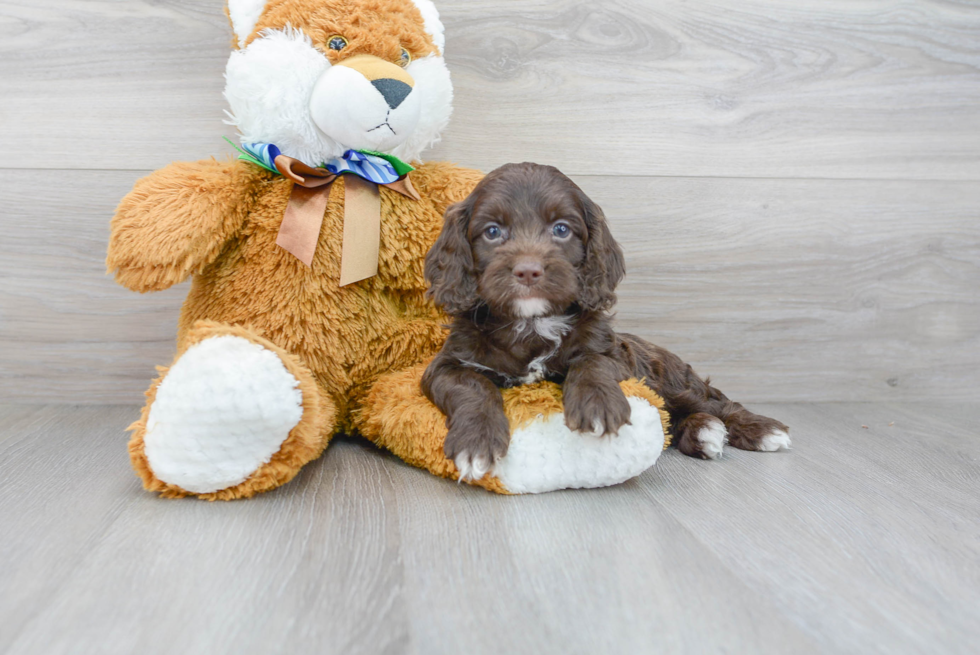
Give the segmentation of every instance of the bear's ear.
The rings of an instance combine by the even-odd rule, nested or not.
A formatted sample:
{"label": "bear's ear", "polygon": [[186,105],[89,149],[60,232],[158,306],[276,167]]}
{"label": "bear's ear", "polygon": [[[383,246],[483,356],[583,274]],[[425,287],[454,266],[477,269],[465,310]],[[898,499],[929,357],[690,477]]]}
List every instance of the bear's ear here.
{"label": "bear's ear", "polygon": [[266,5],[266,0],[228,0],[227,12],[235,34],[238,39],[239,47],[243,47],[245,42],[254,29]]}
{"label": "bear's ear", "polygon": [[439,13],[435,6],[431,0],[412,0],[415,5],[422,15],[424,22],[424,28],[436,45],[440,56],[444,55],[445,40],[444,27],[440,19]]}

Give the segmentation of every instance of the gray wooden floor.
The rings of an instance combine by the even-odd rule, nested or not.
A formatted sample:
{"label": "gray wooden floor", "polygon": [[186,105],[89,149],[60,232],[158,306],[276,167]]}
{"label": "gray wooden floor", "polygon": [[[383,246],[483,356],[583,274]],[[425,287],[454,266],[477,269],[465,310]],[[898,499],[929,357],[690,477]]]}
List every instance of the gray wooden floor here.
{"label": "gray wooden floor", "polygon": [[221,0],[0,0],[0,116],[8,157],[0,163],[0,399],[0,481],[0,654],[455,653],[975,653],[980,637],[980,404],[980,316],[980,4],[974,0],[547,0],[436,0],[447,29],[447,59],[455,84],[455,115],[442,143],[425,157],[488,170],[508,161],[533,160],[561,167],[602,205],[627,254],[628,277],[620,289],[618,325],[675,351],[736,399],[789,403],[755,406],[794,426],[795,450],[768,456],[731,451],[721,462],[703,463],[669,451],[654,470],[619,488],[508,499],[438,480],[354,440],[338,442],[289,486],[254,500],[232,504],[162,501],[143,492],[129,467],[124,435],[157,365],[170,363],[184,286],[143,297],[116,286],[103,272],[109,216],[136,179],[172,161],[229,155],[221,92],[231,33]]}
{"label": "gray wooden floor", "polygon": [[123,429],[136,415],[136,406],[0,406],[0,652],[13,653],[506,653],[975,653],[980,631],[980,406],[918,407],[911,404],[784,404],[755,406],[794,426],[795,450],[765,456],[730,450],[721,462],[700,462],[670,450],[653,470],[618,488],[505,498],[431,477],[354,439],[337,442],[290,485],[258,499],[230,504],[160,500],[142,491],[128,466]]}

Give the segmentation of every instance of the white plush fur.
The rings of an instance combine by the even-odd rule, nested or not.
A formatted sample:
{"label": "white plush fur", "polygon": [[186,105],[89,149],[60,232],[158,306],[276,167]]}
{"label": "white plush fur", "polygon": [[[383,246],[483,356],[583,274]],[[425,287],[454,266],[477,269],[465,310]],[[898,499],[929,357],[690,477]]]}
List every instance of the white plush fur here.
{"label": "white plush fur", "polygon": [[413,88],[406,98],[394,109],[390,108],[381,93],[360,73],[346,66],[335,66],[320,76],[312,92],[309,109],[313,121],[320,130],[337,143],[347,144],[357,149],[390,152],[404,141],[416,128],[419,122],[421,106],[421,93]]}
{"label": "white plush fur", "polygon": [[215,492],[241,483],[274,455],[302,417],[302,396],[297,379],[288,372],[276,354],[243,338],[231,336],[221,336],[204,340],[188,349],[170,369],[159,387],[148,417],[145,439],[145,451],[151,469],[159,479],[194,493]]}
{"label": "white plush fur", "polygon": [[727,431],[723,422],[719,419],[712,417],[708,424],[699,431],[697,435],[697,440],[701,443],[702,451],[707,458],[712,459],[717,459],[721,457],[723,453],[724,446],[727,440]]}
{"label": "white plush fur", "polygon": [[234,32],[238,39],[239,47],[243,47],[247,37],[251,35],[265,7],[266,0],[228,0],[228,4],[229,16],[232,22]]}
{"label": "white plush fur", "polygon": [[328,60],[314,48],[308,37],[301,30],[269,30],[246,48],[232,53],[227,64],[225,97],[230,107],[230,123],[238,128],[243,143],[274,143],[286,154],[313,165],[340,156],[347,148],[330,139],[317,128],[310,115],[309,104],[313,89],[319,79],[331,66]]}
{"label": "white plush fur", "polygon": [[390,153],[405,161],[412,161],[420,159],[421,153],[438,143],[442,133],[448,125],[453,109],[453,88],[449,71],[442,56],[431,55],[411,62],[406,70],[415,79],[415,89],[412,94],[419,94],[421,103],[420,118],[417,126],[401,145],[393,149]]}
{"label": "white plush fur", "polygon": [[444,54],[445,40],[444,31],[444,27],[441,22],[438,10],[430,0],[413,0],[413,2],[419,10],[422,15],[424,20],[425,30],[432,38],[438,49],[440,54]]}
{"label": "white plush fur", "polygon": [[507,490],[513,493],[539,493],[568,488],[595,488],[621,483],[640,474],[656,462],[662,451],[665,437],[659,411],[642,398],[630,397],[631,425],[622,426],[617,437],[598,438],[569,430],[564,423],[564,416],[560,413],[538,418],[526,427],[514,431],[507,455],[493,467],[493,473],[502,483]]}
{"label": "white plush fur", "polygon": [[[418,160],[423,150],[437,143],[451,116],[453,93],[449,72],[442,57],[432,55],[412,62],[406,69],[415,81],[412,94],[387,117],[388,108],[381,94],[364,79],[362,84],[353,80],[354,70],[344,67],[332,67],[326,57],[315,49],[305,32],[288,28],[281,30],[266,30],[246,48],[232,53],[227,64],[225,96],[230,108],[228,122],[240,130],[242,143],[274,143],[284,153],[313,166],[338,157],[349,149],[369,149],[390,153],[406,161]],[[387,130],[367,131],[386,121],[391,124],[397,135],[388,135]]]}
{"label": "white plush fur", "polygon": [[788,450],[791,445],[791,441],[787,432],[783,430],[776,430],[771,433],[763,437],[759,446],[759,451],[771,452],[781,450]]}

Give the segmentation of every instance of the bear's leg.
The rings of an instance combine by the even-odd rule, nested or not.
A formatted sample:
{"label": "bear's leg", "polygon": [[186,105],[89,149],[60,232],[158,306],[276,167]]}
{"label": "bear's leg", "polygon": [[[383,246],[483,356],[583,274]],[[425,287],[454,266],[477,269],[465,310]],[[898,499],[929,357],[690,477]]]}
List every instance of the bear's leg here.
{"label": "bear's leg", "polygon": [[[631,410],[631,424],[624,426],[616,437],[601,438],[570,430],[565,423],[560,386],[550,382],[503,390],[504,410],[511,426],[511,440],[508,454],[496,464],[492,472],[468,483],[496,492],[509,494],[536,493],[568,488],[591,488],[617,484],[640,474],[656,462],[665,445],[667,415],[661,399],[641,381],[633,379],[620,384]],[[355,426],[362,435],[414,466],[424,468],[438,476],[458,480],[461,473],[445,453],[446,417],[422,393],[420,383],[426,363],[411,368],[386,374],[378,379],[353,415]]]}
{"label": "bear's leg", "polygon": [[303,465],[320,455],[332,436],[336,415],[335,406],[318,387],[313,375],[299,359],[244,327],[201,321],[189,333],[175,362],[151,385],[140,420],[129,427],[133,433],[129,446],[132,463],[147,489],[168,497],[195,495],[208,500],[246,498],[275,488],[291,480]]}

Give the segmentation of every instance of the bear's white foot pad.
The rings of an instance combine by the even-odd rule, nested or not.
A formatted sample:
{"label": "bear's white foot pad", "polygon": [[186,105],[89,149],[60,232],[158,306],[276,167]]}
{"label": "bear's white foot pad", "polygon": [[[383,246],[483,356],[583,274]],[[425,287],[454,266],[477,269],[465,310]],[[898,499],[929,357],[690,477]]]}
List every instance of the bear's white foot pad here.
{"label": "bear's white foot pad", "polygon": [[788,450],[791,445],[791,441],[787,432],[783,430],[775,430],[762,438],[759,444],[758,451],[768,452],[772,452],[780,450]]}
{"label": "bear's white foot pad", "polygon": [[701,450],[705,457],[709,459],[718,459],[723,455],[724,446],[727,442],[727,431],[722,420],[713,417],[697,434],[697,439],[701,445]]}
{"label": "bear's white foot pad", "polygon": [[628,401],[631,408],[631,423],[621,427],[617,436],[598,437],[568,430],[561,412],[537,418],[525,427],[513,432],[507,454],[493,466],[493,473],[510,493],[541,493],[560,489],[604,487],[620,483],[637,476],[654,464],[663,450],[665,438],[659,410],[643,399],[629,396]]}
{"label": "bear's white foot pad", "polygon": [[145,452],[150,468],[160,480],[194,493],[210,493],[238,485],[270,460],[303,416],[302,395],[298,382],[274,352],[240,337],[218,336],[201,341],[187,350],[171,368],[159,386],[148,417],[145,439]]}

